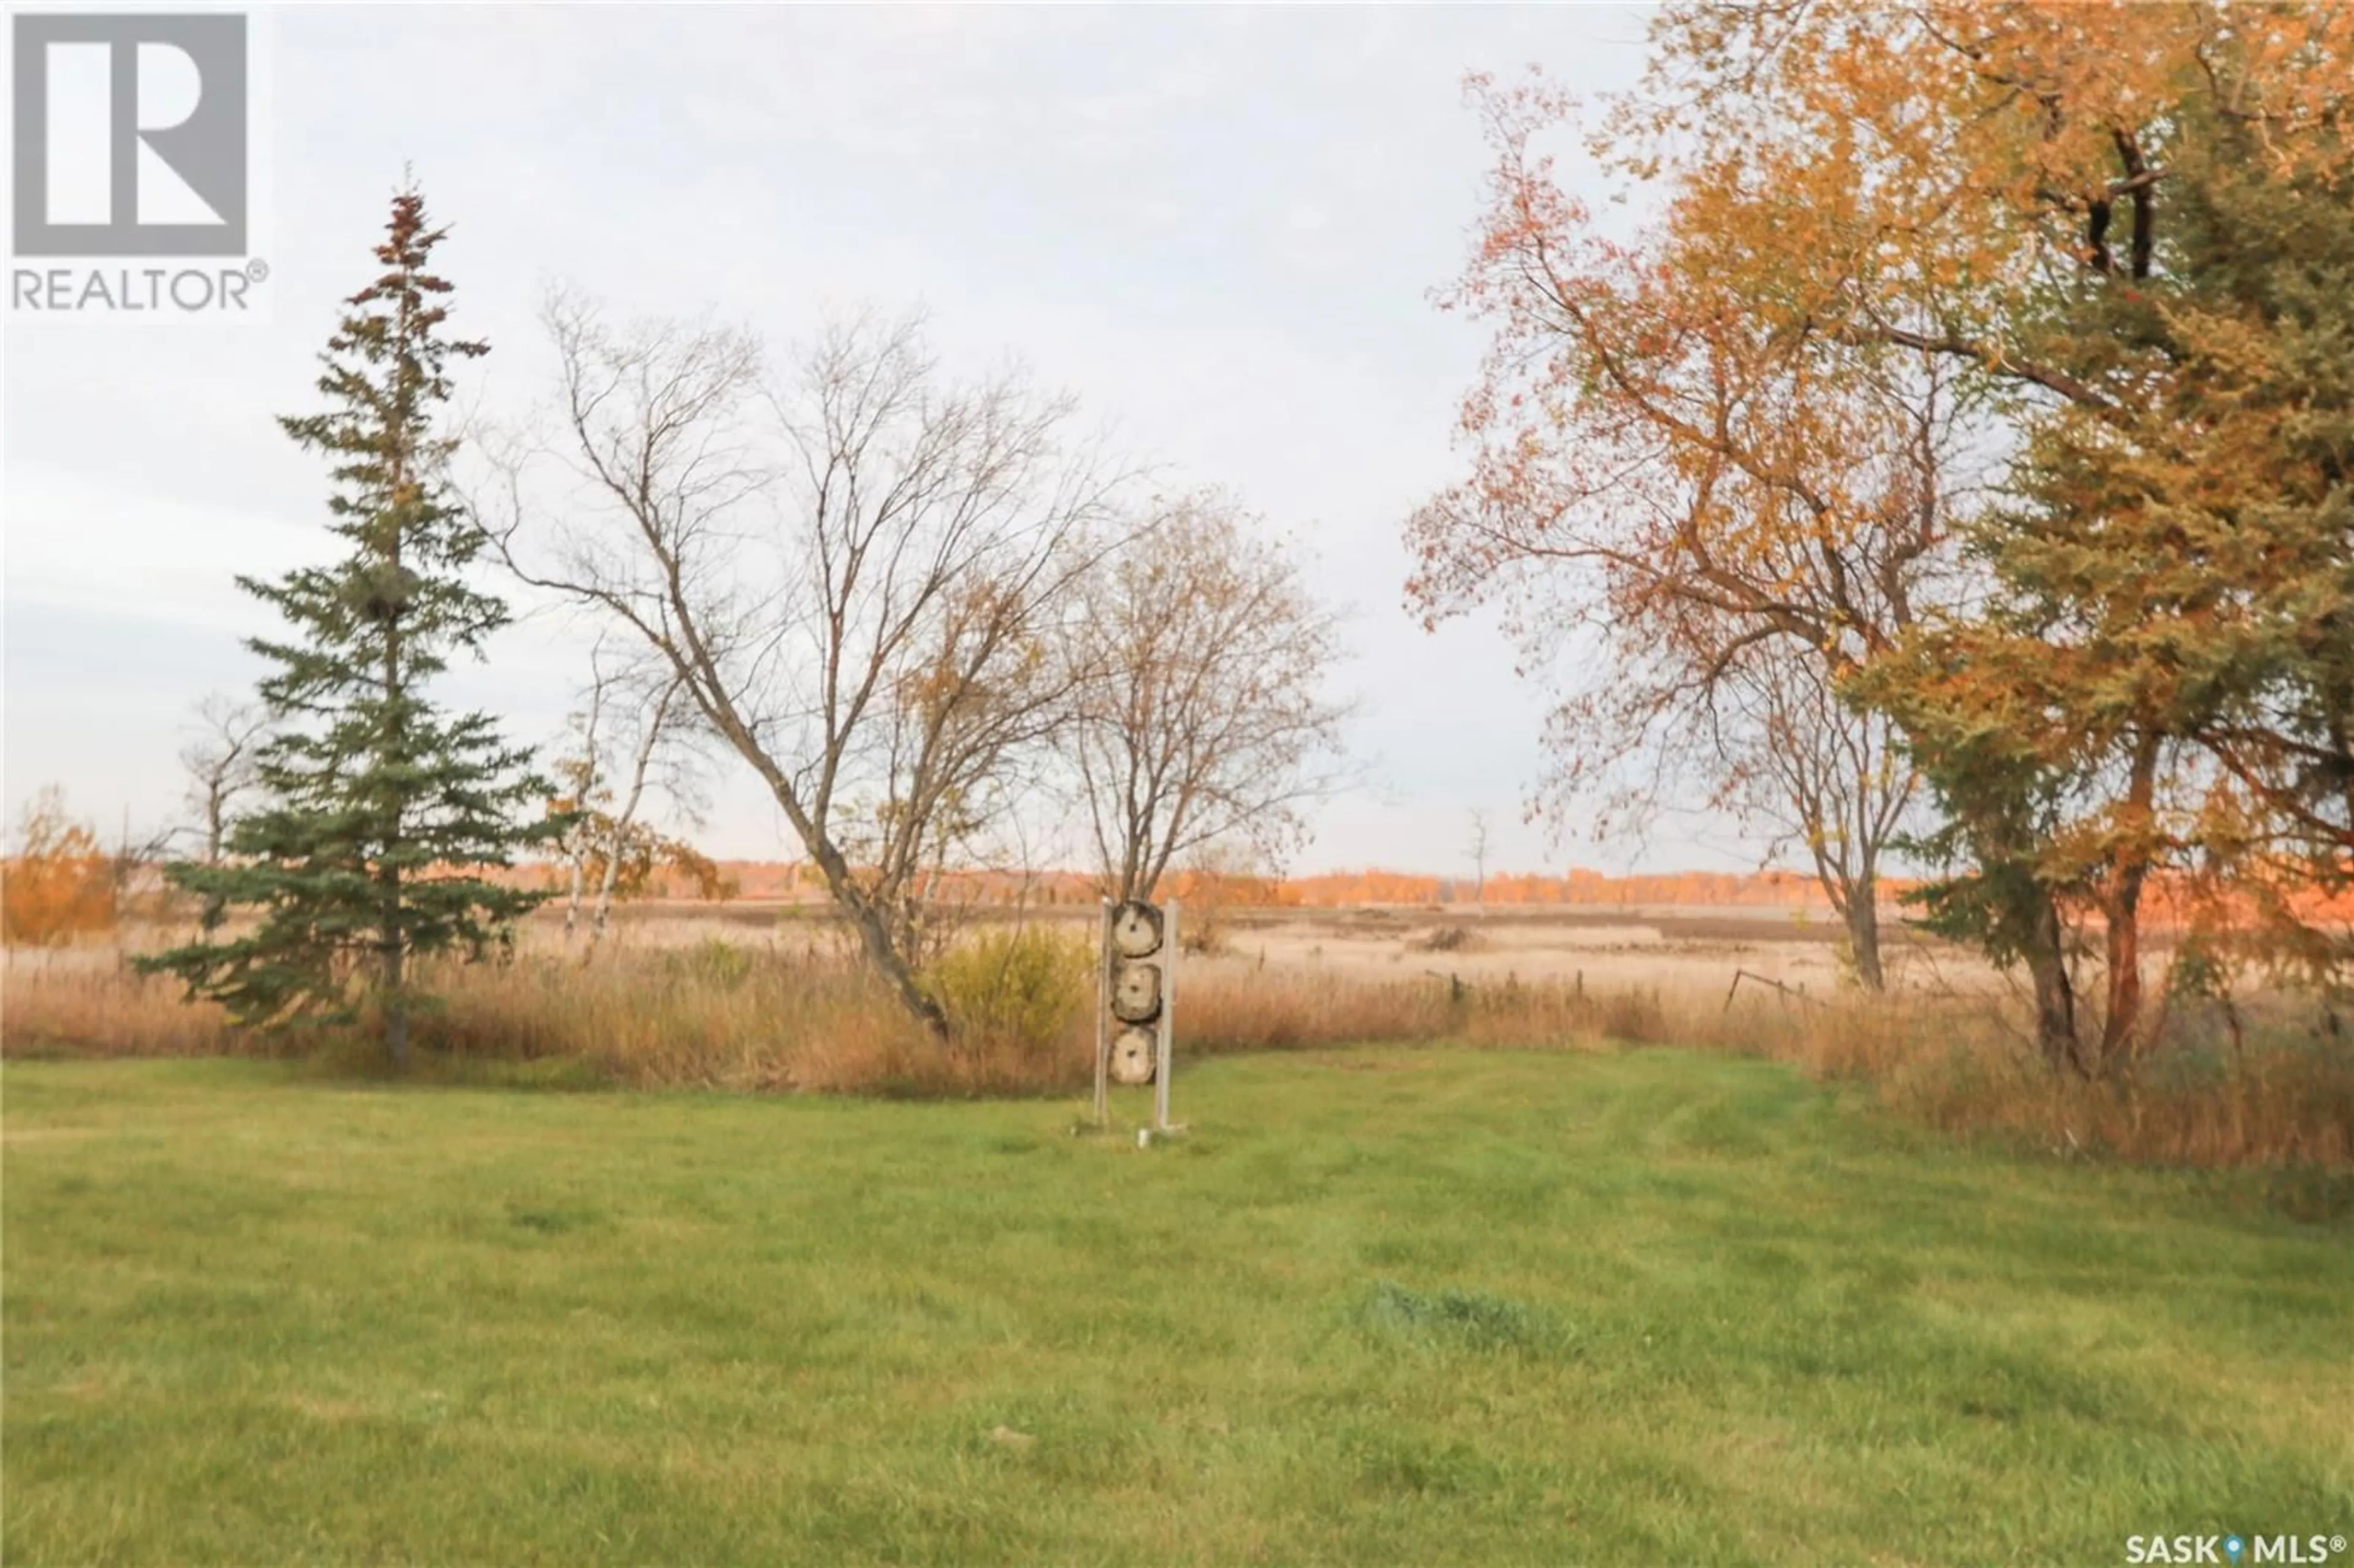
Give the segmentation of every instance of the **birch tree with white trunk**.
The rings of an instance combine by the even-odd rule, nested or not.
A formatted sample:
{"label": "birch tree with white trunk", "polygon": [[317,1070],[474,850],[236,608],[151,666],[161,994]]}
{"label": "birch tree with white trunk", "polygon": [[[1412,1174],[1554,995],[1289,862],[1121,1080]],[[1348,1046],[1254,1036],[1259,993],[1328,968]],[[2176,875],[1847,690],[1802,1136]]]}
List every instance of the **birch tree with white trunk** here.
{"label": "birch tree with white trunk", "polygon": [[676,671],[643,657],[617,661],[600,636],[590,654],[591,675],[574,725],[576,749],[556,766],[578,817],[562,843],[569,873],[563,939],[568,953],[584,921],[587,928],[582,961],[588,962],[607,933],[613,904],[623,885],[624,868],[638,861],[652,862],[674,846],[644,820],[651,794],[659,790],[691,819],[697,802],[691,715]]}

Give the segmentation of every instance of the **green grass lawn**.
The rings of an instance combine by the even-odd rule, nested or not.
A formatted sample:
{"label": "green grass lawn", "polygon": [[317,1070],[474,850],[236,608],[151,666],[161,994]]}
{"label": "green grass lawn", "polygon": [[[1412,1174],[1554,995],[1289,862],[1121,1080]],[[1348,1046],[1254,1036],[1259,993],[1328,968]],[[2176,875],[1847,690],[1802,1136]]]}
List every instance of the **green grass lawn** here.
{"label": "green grass lawn", "polygon": [[1775,1066],[1661,1051],[1607,1055],[1368,1051],[1223,1061],[1181,1075],[1178,1109],[1198,1130],[1172,1148],[1072,1135],[1072,1104],[920,1105],[362,1086],[261,1063],[10,1064],[5,1071],[5,1548],[7,1563],[2122,1563],[2132,1533],[2354,1531],[2354,1250],[2346,1229],[2301,1227],[2192,1177],[2007,1160],[1899,1131]]}

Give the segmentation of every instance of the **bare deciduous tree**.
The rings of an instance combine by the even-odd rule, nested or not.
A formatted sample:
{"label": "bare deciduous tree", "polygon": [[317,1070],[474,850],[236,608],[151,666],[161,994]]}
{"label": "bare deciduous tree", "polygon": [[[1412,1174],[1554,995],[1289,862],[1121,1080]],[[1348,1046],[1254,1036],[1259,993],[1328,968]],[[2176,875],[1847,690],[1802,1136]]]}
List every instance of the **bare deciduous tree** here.
{"label": "bare deciduous tree", "polygon": [[571,809],[580,813],[560,844],[570,873],[563,937],[568,951],[579,923],[591,871],[598,880],[589,909],[585,963],[604,936],[623,871],[634,854],[655,855],[665,843],[640,821],[651,786],[661,789],[691,815],[696,804],[688,705],[682,679],[669,663],[646,657],[616,661],[600,635],[593,648],[584,708],[574,718],[575,750],[556,765]]}
{"label": "bare deciduous tree", "polygon": [[1742,660],[1710,689],[1710,735],[1723,781],[1715,802],[1770,825],[1780,842],[1802,842],[1819,884],[1846,928],[1848,950],[1858,983],[1875,992],[1885,988],[1878,910],[1881,864],[1916,801],[1919,780],[1890,718],[1841,701],[1824,669],[1814,661],[1788,658],[1776,649],[1772,656]]}
{"label": "bare deciduous tree", "polygon": [[534,521],[527,446],[504,461],[504,505],[489,524],[524,579],[606,610],[665,662],[703,725],[757,773],[795,832],[876,969],[913,1014],[941,1033],[947,1020],[915,974],[927,874],[984,829],[1011,756],[1044,737],[1060,705],[1048,635],[1119,480],[1094,449],[1074,439],[1072,405],[1009,373],[961,384],[941,375],[916,322],[832,324],[769,386],[758,343],[738,332],[659,323],[616,330],[583,301],[557,295],[545,313],[559,362],[555,451],[578,483],[556,522]]}
{"label": "bare deciduous tree", "polygon": [[199,734],[179,755],[188,783],[188,804],[199,814],[204,841],[203,863],[218,865],[228,818],[238,798],[254,789],[260,744],[270,726],[270,715],[259,703],[239,703],[221,694],[212,694],[199,704],[195,716]]}
{"label": "bare deciduous tree", "polygon": [[1158,507],[1140,535],[1106,556],[1084,587],[1081,614],[1066,628],[1074,700],[1063,743],[1087,805],[1107,891],[1117,898],[1149,898],[1175,856],[1215,839],[1239,840],[1273,864],[1299,837],[1297,806],[1331,789],[1343,709],[1322,695],[1337,651],[1337,618],[1310,593],[1297,562],[1256,530],[1257,523],[1225,495],[1203,492]]}
{"label": "bare deciduous tree", "polygon": [[1490,832],[1489,812],[1483,808],[1473,808],[1469,814],[1469,855],[1475,866],[1475,902],[1484,905],[1485,867],[1487,863]]}

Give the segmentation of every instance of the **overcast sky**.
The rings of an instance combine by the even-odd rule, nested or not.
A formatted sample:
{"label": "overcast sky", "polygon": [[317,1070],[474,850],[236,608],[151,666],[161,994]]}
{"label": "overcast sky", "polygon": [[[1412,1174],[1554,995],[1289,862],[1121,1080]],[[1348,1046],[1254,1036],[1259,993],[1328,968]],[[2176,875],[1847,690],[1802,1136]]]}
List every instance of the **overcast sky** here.
{"label": "overcast sky", "polygon": [[[207,691],[246,691],[256,671],[239,639],[263,629],[232,574],[272,575],[325,551],[323,470],[277,432],[271,415],[311,408],[314,356],[345,295],[363,282],[388,195],[408,164],[454,234],[437,259],[459,287],[459,325],[493,342],[466,393],[496,409],[535,396],[547,373],[532,312],[546,282],[562,278],[628,312],[711,311],[789,341],[832,307],[925,305],[949,361],[981,366],[1012,352],[1177,481],[1227,485],[1314,556],[1330,593],[1352,610],[1342,691],[1361,705],[1351,739],[1369,782],[1320,811],[1299,871],[1373,865],[1459,874],[1473,808],[1492,813],[1491,868],[1744,866],[1755,860],[1723,827],[1666,828],[1641,850],[1547,838],[1520,821],[1544,705],[1488,620],[1424,632],[1401,608],[1401,519],[1463,466],[1450,432],[1483,340],[1477,325],[1438,313],[1428,296],[1459,270],[1487,158],[1459,88],[1466,70],[1544,69],[1588,90],[1624,85],[1638,68],[1643,16],[1634,8],[903,9],[432,7],[281,9],[265,19],[270,100],[259,149],[275,211],[257,250],[273,270],[268,325],[11,324],[5,343],[5,798],[10,817],[47,781],[108,826],[174,815],[185,715]],[[449,695],[505,714],[519,739],[554,738],[584,662],[567,632],[535,623],[504,635],[488,667],[452,677]],[[770,858],[790,853],[763,795],[731,768],[703,842],[719,854]]]}

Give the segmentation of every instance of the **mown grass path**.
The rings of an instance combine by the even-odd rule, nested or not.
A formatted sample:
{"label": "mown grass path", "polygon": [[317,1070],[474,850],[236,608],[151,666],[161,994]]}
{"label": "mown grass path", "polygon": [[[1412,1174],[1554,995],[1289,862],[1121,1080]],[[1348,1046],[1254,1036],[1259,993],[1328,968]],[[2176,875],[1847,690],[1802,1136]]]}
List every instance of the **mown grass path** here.
{"label": "mown grass path", "polygon": [[1184,1074],[1179,1108],[1201,1130],[1172,1149],[1072,1136],[1068,1104],[923,1105],[350,1086],[259,1063],[10,1064],[5,1071],[5,1548],[9,1563],[2104,1563],[2122,1562],[2127,1534],[2223,1530],[2348,1533],[2354,1525],[2354,1251],[2346,1231],[2306,1228],[2225,1201],[2194,1178],[2006,1160],[1896,1130],[1774,1066],[1658,1051],[1610,1056],[1367,1051],[1224,1061]]}

